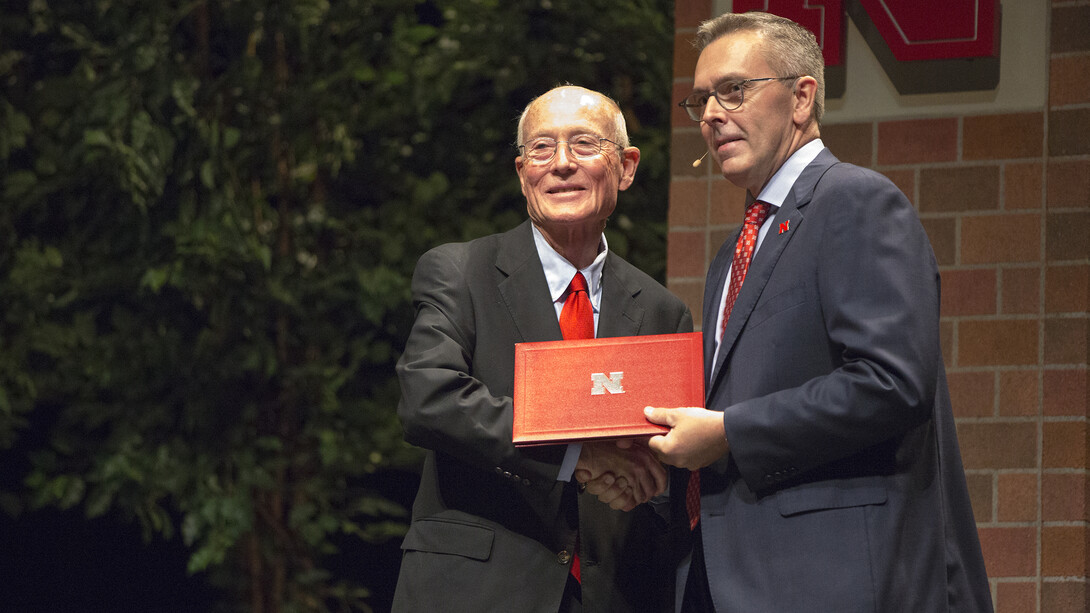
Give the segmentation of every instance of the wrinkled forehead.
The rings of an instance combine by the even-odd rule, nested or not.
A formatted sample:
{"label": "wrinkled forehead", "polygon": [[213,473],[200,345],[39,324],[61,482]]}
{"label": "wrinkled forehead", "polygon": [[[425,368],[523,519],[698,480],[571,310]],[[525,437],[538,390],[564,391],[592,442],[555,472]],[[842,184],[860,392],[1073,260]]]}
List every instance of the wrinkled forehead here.
{"label": "wrinkled forehead", "polygon": [[525,137],[550,136],[591,133],[603,136],[610,136],[613,116],[615,109],[609,100],[596,92],[576,87],[562,87],[546,93],[533,102],[526,116],[524,127]]}

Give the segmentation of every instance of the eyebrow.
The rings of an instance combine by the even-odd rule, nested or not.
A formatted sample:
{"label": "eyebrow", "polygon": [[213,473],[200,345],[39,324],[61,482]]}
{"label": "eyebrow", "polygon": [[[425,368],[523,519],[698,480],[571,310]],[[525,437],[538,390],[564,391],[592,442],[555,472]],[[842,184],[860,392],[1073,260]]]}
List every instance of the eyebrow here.
{"label": "eyebrow", "polygon": [[[745,80],[745,77],[737,74],[729,74],[713,80],[713,88],[724,82],[733,81],[740,81]],[[697,92],[708,93],[712,91],[711,89],[698,89],[694,88],[693,93]]]}

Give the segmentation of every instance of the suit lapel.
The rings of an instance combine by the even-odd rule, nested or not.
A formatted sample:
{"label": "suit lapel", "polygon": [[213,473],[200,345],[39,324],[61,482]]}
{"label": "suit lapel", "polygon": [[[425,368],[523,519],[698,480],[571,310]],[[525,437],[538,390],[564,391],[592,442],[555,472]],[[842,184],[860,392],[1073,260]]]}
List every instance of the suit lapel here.
{"label": "suit lapel", "polygon": [[638,334],[644,313],[638,299],[641,287],[624,269],[616,264],[616,257],[611,251],[606,257],[602,274],[602,297],[597,334],[597,338],[629,336],[634,336]]}
{"label": "suit lapel", "polygon": [[526,221],[516,228],[501,235],[495,265],[502,278],[498,285],[499,294],[524,342],[562,340],[559,324],[548,290],[547,284],[534,242],[530,222]]}
{"label": "suit lapel", "polygon": [[723,294],[726,284],[726,276],[732,257],[734,248],[742,229],[740,225],[724,242],[708,270],[705,286],[702,323],[705,373],[705,382],[710,381],[716,345],[717,321]]}
{"label": "suit lapel", "polygon": [[[735,343],[745,326],[773,272],[782,253],[805,219],[802,209],[811,201],[816,184],[825,171],[838,161],[826,148],[802,172],[779,209],[760,246],[753,258],[722,338],[719,359],[714,368],[706,393],[710,397],[716,385],[722,378],[725,364]],[[720,286],[715,293],[721,297],[723,279],[720,279]]]}

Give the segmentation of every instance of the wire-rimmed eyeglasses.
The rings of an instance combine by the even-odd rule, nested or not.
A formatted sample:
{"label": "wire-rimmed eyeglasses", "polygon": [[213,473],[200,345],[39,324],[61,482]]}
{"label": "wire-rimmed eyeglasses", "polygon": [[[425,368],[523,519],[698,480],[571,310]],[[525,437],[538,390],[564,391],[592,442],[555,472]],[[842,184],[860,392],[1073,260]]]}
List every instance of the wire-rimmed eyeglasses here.
{"label": "wire-rimmed eyeglasses", "polygon": [[523,145],[518,146],[520,153],[534,163],[541,164],[548,163],[555,155],[560,143],[566,143],[572,155],[577,159],[586,160],[598,156],[607,142],[620,149],[620,145],[608,139],[590,134],[580,134],[572,137],[565,141],[559,141],[550,137],[542,137],[530,140]]}
{"label": "wire-rimmed eyeglasses", "polygon": [[701,91],[695,91],[682,101],[677,104],[684,108],[691,119],[695,121],[701,121],[708,101],[713,96],[725,110],[731,111],[740,107],[744,101],[744,95],[748,84],[758,82],[792,80],[800,78],[802,76],[791,76],[787,77],[769,77],[738,80],[727,80],[716,85],[713,92]]}

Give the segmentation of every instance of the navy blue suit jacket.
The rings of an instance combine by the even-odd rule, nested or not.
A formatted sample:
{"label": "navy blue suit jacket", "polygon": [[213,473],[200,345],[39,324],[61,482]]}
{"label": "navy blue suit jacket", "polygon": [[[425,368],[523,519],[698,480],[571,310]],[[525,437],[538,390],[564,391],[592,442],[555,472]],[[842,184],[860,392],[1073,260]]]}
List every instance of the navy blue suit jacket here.
{"label": "navy blue suit jacket", "polygon": [[[991,599],[957,443],[940,348],[938,270],[930,244],[911,204],[891,182],[876,172],[840,162],[824,149],[796,181],[753,259],[723,337],[719,364],[712,365],[716,316],[736,237],[728,239],[709,268],[704,300],[704,316],[707,407],[722,412],[730,454],[702,471],[702,538],[711,593],[718,611],[955,612],[991,611]],[[674,472],[674,492],[687,479]]]}

